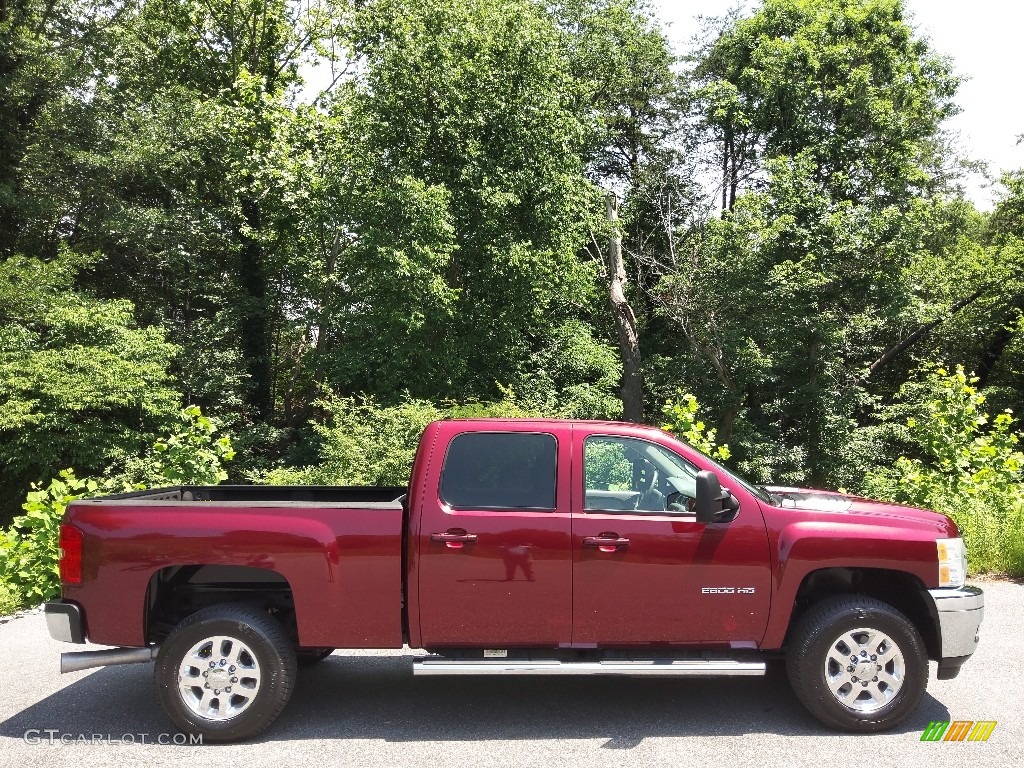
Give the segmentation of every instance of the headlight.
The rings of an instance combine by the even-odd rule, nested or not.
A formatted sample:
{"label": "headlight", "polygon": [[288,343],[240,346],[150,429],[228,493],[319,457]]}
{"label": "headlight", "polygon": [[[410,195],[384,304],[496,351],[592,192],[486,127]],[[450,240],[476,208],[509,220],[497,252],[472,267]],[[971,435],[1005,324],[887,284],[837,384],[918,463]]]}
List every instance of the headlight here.
{"label": "headlight", "polygon": [[962,538],[949,538],[936,540],[940,587],[964,587],[967,569],[966,553]]}

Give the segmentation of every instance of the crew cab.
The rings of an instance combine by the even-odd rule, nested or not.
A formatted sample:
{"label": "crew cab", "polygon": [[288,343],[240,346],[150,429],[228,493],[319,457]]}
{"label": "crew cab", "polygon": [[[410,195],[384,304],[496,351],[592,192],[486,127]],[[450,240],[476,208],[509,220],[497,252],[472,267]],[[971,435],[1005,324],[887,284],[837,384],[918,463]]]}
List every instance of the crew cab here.
{"label": "crew cab", "polygon": [[965,585],[966,558],[957,526],[944,515],[830,492],[755,486],[664,431],[636,424],[559,420],[479,419],[432,422],[421,436],[408,487],[184,486],[74,501],[60,528],[62,599],[45,605],[50,634],[58,640],[116,647],[61,655],[62,671],[155,660],[155,682],[166,713],[178,728],[215,742],[249,738],[267,727],[282,710],[294,689],[297,665],[314,663],[340,648],[425,649],[412,663],[415,675],[614,675],[687,677],[763,675],[770,661],[784,659],[794,693],[814,717],[837,729],[875,731],[893,727],[915,710],[924,692],[932,658],[940,680],[954,677],[975,649],[983,610],[982,590]]}

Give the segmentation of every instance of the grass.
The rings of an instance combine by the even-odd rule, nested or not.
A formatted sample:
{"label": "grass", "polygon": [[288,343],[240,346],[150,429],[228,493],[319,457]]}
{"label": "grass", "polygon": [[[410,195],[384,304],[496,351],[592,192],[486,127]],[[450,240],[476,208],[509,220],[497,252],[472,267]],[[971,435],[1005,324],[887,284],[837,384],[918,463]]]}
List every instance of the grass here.
{"label": "grass", "polygon": [[944,496],[933,499],[934,509],[953,518],[959,527],[966,543],[971,575],[982,573],[1002,574],[1011,578],[1024,578],[1024,489],[1011,488],[1000,493],[984,495],[972,495],[962,492],[949,497]]}

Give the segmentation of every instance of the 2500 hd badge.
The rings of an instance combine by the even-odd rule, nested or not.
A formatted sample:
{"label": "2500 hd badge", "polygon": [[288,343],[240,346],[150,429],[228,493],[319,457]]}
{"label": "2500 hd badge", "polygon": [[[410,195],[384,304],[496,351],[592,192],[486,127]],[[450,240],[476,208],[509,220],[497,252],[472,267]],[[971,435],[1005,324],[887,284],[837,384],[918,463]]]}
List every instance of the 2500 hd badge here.
{"label": "2500 hd badge", "polygon": [[754,587],[702,587],[701,594],[755,594],[756,591]]}

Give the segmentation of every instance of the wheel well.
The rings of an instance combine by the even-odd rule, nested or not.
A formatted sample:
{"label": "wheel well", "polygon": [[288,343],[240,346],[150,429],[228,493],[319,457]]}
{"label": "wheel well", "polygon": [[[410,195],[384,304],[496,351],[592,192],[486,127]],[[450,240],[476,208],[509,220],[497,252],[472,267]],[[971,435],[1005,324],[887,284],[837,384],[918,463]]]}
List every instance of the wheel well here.
{"label": "wheel well", "polygon": [[938,623],[924,585],[918,577],[907,572],[885,569],[859,568],[829,568],[811,572],[805,577],[798,590],[789,627],[790,632],[802,615],[812,606],[829,597],[846,594],[856,594],[870,596],[893,607],[903,613],[919,631],[925,644],[930,659],[940,658],[940,641]]}
{"label": "wheel well", "polygon": [[145,634],[148,642],[160,643],[175,626],[190,615],[208,606],[226,602],[237,603],[241,602],[256,606],[279,620],[294,642],[298,642],[293,593],[287,579],[279,573],[265,568],[242,566],[194,564],[163,568],[152,575],[147,591],[145,618]]}

